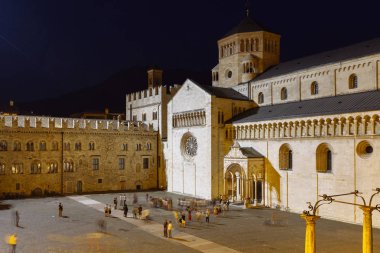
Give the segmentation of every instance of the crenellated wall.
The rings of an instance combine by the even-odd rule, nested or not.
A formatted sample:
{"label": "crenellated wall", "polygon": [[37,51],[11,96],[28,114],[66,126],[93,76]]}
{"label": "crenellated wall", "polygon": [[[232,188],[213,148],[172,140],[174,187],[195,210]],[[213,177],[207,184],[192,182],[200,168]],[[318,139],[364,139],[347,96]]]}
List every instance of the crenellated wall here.
{"label": "crenellated wall", "polygon": [[0,116],[0,197],[39,195],[46,195],[54,193],[70,194],[76,193],[145,189],[154,189],[159,187],[158,182],[157,142],[158,134],[154,131],[152,126],[141,122],[120,122],[112,120],[95,120],[68,118],[56,118],[40,116]]}

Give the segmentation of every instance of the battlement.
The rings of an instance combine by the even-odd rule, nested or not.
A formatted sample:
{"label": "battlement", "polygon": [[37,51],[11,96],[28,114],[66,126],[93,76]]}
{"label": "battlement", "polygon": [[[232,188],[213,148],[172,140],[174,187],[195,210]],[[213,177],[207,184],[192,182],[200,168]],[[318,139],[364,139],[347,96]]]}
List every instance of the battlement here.
{"label": "battlement", "polygon": [[91,131],[128,131],[135,130],[148,132],[153,132],[153,125],[137,121],[123,121],[121,122],[117,120],[90,119],[76,118],[63,118],[57,117],[35,116],[24,116],[26,115],[8,116],[0,115],[0,129],[12,128],[16,128],[18,129],[22,128],[39,129],[44,130],[48,129],[57,130],[76,130],[85,129]]}
{"label": "battlement", "polygon": [[[161,100],[163,94],[165,94],[166,95],[167,87],[165,86],[158,86],[143,90],[133,93],[127,94],[127,102],[131,102],[141,100],[147,99],[152,100],[158,99]],[[176,84],[173,86],[169,86],[169,94],[167,94],[167,95],[172,96],[176,93],[181,86]]]}

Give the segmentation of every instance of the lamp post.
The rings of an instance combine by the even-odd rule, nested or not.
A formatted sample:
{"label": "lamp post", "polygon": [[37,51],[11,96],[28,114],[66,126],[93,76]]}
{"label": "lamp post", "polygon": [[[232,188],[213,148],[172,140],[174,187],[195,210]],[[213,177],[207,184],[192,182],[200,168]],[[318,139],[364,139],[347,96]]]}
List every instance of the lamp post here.
{"label": "lamp post", "polygon": [[307,202],[309,210],[308,211],[304,210],[302,215],[301,216],[306,222],[305,246],[305,253],[315,253],[316,251],[315,229],[315,222],[321,217],[317,215],[316,214],[316,213],[319,207],[325,204],[329,204],[332,203],[332,198],[331,198],[324,194],[323,199],[317,201],[314,205],[314,206],[310,203],[312,202]]}
{"label": "lamp post", "polygon": [[[309,211],[303,211],[302,218],[306,220],[306,226],[305,249],[305,253],[315,253],[315,221],[321,217],[316,215],[316,212],[319,207],[324,204],[330,204],[333,202],[352,205],[357,206],[363,211],[363,224],[362,247],[362,253],[373,253],[372,216],[372,211],[377,210],[380,212],[380,203],[372,207],[372,202],[375,195],[380,194],[380,188],[376,188],[370,198],[368,206],[364,198],[360,195],[361,193],[357,190],[353,192],[345,194],[333,195],[321,195],[322,199],[317,201],[313,207],[310,202],[306,202],[309,204]],[[336,200],[335,197],[344,196],[348,195],[354,195],[362,199],[363,204],[359,204]]]}

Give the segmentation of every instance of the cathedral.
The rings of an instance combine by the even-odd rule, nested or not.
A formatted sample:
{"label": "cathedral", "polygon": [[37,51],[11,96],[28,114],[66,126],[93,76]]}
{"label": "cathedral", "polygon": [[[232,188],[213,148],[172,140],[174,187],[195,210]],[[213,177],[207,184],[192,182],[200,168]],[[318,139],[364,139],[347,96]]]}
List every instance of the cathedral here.
{"label": "cathedral", "polygon": [[[245,203],[249,206],[260,208],[268,207],[301,214],[307,207],[307,202],[315,203],[324,194],[330,195],[351,193],[357,190],[359,194],[350,194],[339,197],[340,201],[362,205],[362,196],[367,200],[380,185],[380,65],[380,38],[286,62],[280,62],[280,36],[260,25],[247,13],[243,20],[218,41],[218,64],[211,70],[212,86],[201,84],[188,78],[182,85],[163,86],[161,69],[148,69],[148,89],[126,95],[126,121],[101,119],[58,118],[20,115],[0,115],[0,197],[59,194],[77,194],[94,192],[161,189],[191,197],[210,199],[222,197],[236,203]],[[319,208],[318,216],[353,223],[361,223],[363,216],[359,206],[334,203]],[[380,227],[380,214],[374,212],[373,226]],[[375,205],[380,203],[379,195],[372,199]]]}
{"label": "cathedral", "polygon": [[[306,202],[315,203],[324,193],[329,195],[349,193],[358,190],[365,199],[369,198],[380,185],[379,155],[380,151],[380,122],[379,118],[380,102],[379,62],[380,58],[380,38],[286,62],[280,63],[280,36],[261,26],[248,13],[243,20],[218,41],[218,64],[211,70],[212,86],[204,85],[188,79],[181,85],[175,85],[169,92],[162,84],[162,71],[153,69],[148,71],[149,89],[127,95],[126,112],[128,118],[153,124],[160,137],[160,161],[165,171],[160,172],[168,191],[194,197],[210,199],[222,196],[234,202],[248,202],[251,206],[268,207],[299,213],[308,208]],[[353,223],[362,223],[362,213],[358,206],[333,203],[320,208],[318,214],[323,217]],[[362,198],[352,194],[338,198],[342,201],[361,204]],[[374,226],[380,227],[379,214],[374,214]],[[380,204],[380,198],[375,196],[374,201]]]}

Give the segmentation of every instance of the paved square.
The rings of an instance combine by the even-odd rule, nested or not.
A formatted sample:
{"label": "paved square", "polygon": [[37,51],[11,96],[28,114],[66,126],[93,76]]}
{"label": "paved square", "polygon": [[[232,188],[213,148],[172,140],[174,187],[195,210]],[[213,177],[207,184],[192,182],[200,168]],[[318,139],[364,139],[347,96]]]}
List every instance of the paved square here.
{"label": "paved square", "polygon": [[[106,204],[113,204],[113,197],[119,197],[118,193],[86,195],[55,198],[12,200],[4,201],[0,204],[11,204],[11,209],[0,210],[0,252],[7,252],[8,248],[3,238],[8,234],[16,232],[18,236],[17,252],[76,252],[172,252],[214,252],[218,253],[229,252],[256,252],[260,253],[273,252],[304,252],[304,245],[305,223],[297,214],[288,213],[270,209],[242,209],[234,206],[228,211],[217,216],[212,214],[208,225],[204,220],[200,222],[194,221],[187,223],[185,229],[174,223],[173,239],[164,238],[162,222],[166,219],[174,221],[173,213],[162,209],[150,207],[145,198],[146,193],[140,192],[138,196],[138,201],[144,209],[149,208],[151,220],[147,221],[132,218],[133,200],[133,193],[127,193],[129,212],[128,218],[123,217],[122,211],[112,209],[112,217],[105,218],[103,209]],[[316,224],[317,252],[335,252],[356,253],[361,252],[362,226],[321,219]],[[162,197],[172,197],[175,209],[178,195],[162,192],[149,192],[149,196]],[[380,230],[374,228],[374,252],[380,252]],[[17,209],[20,214],[20,228],[16,228],[12,222],[12,213]],[[106,220],[106,232],[99,232],[98,220]],[[60,201],[64,205],[63,218],[58,217],[58,205]],[[280,217],[281,221],[278,225],[271,225],[272,217]]]}

